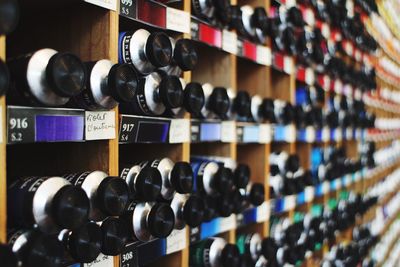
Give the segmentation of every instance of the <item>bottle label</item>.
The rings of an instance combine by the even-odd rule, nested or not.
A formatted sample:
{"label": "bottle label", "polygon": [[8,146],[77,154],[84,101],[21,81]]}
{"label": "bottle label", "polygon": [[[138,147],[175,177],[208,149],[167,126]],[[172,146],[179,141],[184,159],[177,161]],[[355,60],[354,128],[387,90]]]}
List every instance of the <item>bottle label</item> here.
{"label": "bottle label", "polygon": [[62,177],[69,181],[72,184],[76,186],[82,186],[82,185],[89,174],[93,173],[89,171],[81,173],[77,173],[64,175]]}
{"label": "bottle label", "polygon": [[147,103],[146,99],[145,90],[145,84],[146,80],[144,79],[140,79],[139,81],[139,85],[137,89],[137,95],[136,93],[137,103],[141,112],[146,115],[154,115]]}
{"label": "bottle label", "polygon": [[210,258],[210,249],[212,244],[214,240],[212,239],[208,239],[201,241],[192,246],[189,253],[189,266],[196,267],[211,267]]}
{"label": "bottle label", "polygon": [[123,62],[130,64],[132,64],[132,60],[130,52],[130,43],[132,36],[131,34],[126,34],[126,32],[124,36],[122,39],[122,56]]}

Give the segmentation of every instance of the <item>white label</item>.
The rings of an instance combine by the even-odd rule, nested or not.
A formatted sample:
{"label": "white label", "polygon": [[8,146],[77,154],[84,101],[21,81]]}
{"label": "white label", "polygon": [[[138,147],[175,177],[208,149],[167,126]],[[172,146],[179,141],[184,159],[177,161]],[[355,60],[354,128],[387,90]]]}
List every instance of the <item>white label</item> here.
{"label": "white label", "polygon": [[352,182],[352,176],[353,175],[349,174],[345,176],[345,183],[346,187],[350,185]]}
{"label": "white label", "polygon": [[167,255],[181,250],[185,248],[187,244],[186,243],[187,238],[186,235],[187,232],[185,227],[184,229],[180,230],[173,230],[171,234],[167,237],[166,243],[167,243],[166,249],[166,253]]}
{"label": "white label", "polygon": [[335,181],[335,188],[337,189],[341,189],[342,185],[341,180],[341,178],[337,178]]}
{"label": "white label", "polygon": [[325,91],[329,91],[330,87],[330,85],[331,81],[329,76],[328,75],[324,75],[323,78],[323,87]]}
{"label": "white label", "polygon": [[342,82],[338,79],[336,79],[334,83],[334,91],[338,94],[342,94],[343,89],[343,85]]}
{"label": "white label", "polygon": [[343,89],[343,93],[347,96],[352,96],[353,90],[352,86],[348,84],[346,85],[345,85]]}
{"label": "white label", "polygon": [[85,0],[83,1],[102,7],[111,10],[116,11],[117,9],[117,0]]}
{"label": "white label", "polygon": [[113,256],[108,256],[101,254],[97,257],[97,259],[90,263],[87,263],[82,266],[86,267],[113,267],[114,265]]}
{"label": "white label", "polygon": [[314,26],[315,24],[315,18],[313,10],[309,8],[308,7],[305,11],[305,15],[304,19],[307,24],[311,26]]}
{"label": "white label", "polygon": [[234,214],[232,214],[232,215],[226,218],[221,218],[220,221],[220,233],[225,232],[236,228],[236,218]]}
{"label": "white label", "polygon": [[186,33],[190,33],[190,14],[186,12],[173,8],[167,7],[166,10],[166,27],[167,29],[179,32]]}
{"label": "white label", "polygon": [[324,181],[326,182],[323,182],[322,186],[322,190],[324,194],[328,193],[330,190],[330,183],[328,181]]}
{"label": "white label", "polygon": [[296,201],[297,197],[296,195],[293,195],[285,197],[284,210],[286,211],[295,209],[296,205]]}
{"label": "white label", "polygon": [[116,128],[115,111],[85,111],[85,140],[95,140],[114,139],[116,136]]}
{"label": "white label", "polygon": [[309,186],[305,187],[305,200],[306,202],[310,202],[314,199],[315,189],[313,186]]}
{"label": "white label", "polygon": [[0,106],[0,144],[3,143],[3,106]]}
{"label": "white label", "polygon": [[271,52],[269,48],[264,46],[258,45],[257,46],[257,52],[256,59],[257,63],[268,66],[272,65],[271,64]]}
{"label": "white label", "polygon": [[259,127],[259,143],[266,144],[270,143],[272,140],[272,128],[270,124],[260,124]]}
{"label": "white label", "polygon": [[227,52],[233,54],[237,55],[238,49],[237,38],[237,34],[233,32],[225,30],[223,30],[222,35],[222,49]]}
{"label": "white label", "polygon": [[287,0],[285,1],[285,5],[288,9],[289,8],[296,5],[296,0]]}
{"label": "white label", "polygon": [[346,139],[348,140],[352,139],[353,135],[353,128],[346,128]]}
{"label": "white label", "polygon": [[268,202],[264,202],[264,203],[257,207],[257,217],[256,221],[259,223],[261,222],[265,222],[269,219],[270,215],[270,203]]}
{"label": "white label", "polygon": [[322,141],[324,142],[328,142],[330,138],[330,131],[328,127],[323,127],[322,132]]}
{"label": "white label", "polygon": [[293,63],[293,62],[292,58],[288,56],[284,56],[284,62],[283,60],[284,67],[283,65],[284,72],[286,72],[288,74],[292,74],[294,70]]}
{"label": "white label", "polygon": [[334,131],[334,135],[335,141],[339,141],[338,142],[342,141],[342,132],[343,134],[342,128],[336,128]]}
{"label": "white label", "polygon": [[295,142],[296,138],[296,129],[294,125],[288,125],[286,126],[285,127],[285,140],[290,143],[291,143]]}
{"label": "white label", "polygon": [[236,125],[235,121],[225,121],[221,122],[221,142],[231,143],[232,142],[236,142]]}
{"label": "white label", "polygon": [[321,27],[321,31],[323,36],[326,38],[324,39],[330,39],[330,28],[328,24],[327,23],[323,23]]}
{"label": "white label", "polygon": [[308,68],[306,68],[305,73],[305,80],[306,84],[311,85],[313,85],[315,81],[315,74],[313,70],[314,69]]}
{"label": "white label", "polygon": [[189,142],[190,140],[190,123],[189,119],[171,119],[169,135],[169,142],[172,143],[182,143]]}
{"label": "white label", "polygon": [[307,127],[306,127],[305,131],[306,131],[305,133],[306,137],[305,135],[306,142],[311,143],[313,143],[315,141],[316,137],[316,133],[314,127],[310,126],[309,126]]}

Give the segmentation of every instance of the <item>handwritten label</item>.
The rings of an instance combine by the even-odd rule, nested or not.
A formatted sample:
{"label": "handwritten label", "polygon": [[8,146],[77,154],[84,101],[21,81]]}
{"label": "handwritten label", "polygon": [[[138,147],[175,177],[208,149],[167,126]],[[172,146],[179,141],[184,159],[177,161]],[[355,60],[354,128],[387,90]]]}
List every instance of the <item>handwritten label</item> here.
{"label": "handwritten label", "polygon": [[293,59],[292,58],[288,56],[284,56],[284,67],[283,65],[284,72],[286,72],[288,74],[292,74],[294,70],[293,61]]}
{"label": "handwritten label", "polygon": [[223,30],[222,35],[222,49],[227,52],[233,54],[237,55],[238,52],[237,35],[236,33],[226,30]]}
{"label": "handwritten label", "polygon": [[117,1],[115,0],[85,0],[85,2],[93,4],[110,10],[116,11],[117,9]]}
{"label": "handwritten label", "polygon": [[186,242],[187,238],[186,236],[187,232],[186,228],[185,228],[181,230],[173,230],[172,232],[167,238],[166,243],[167,241],[166,254],[170,254],[181,250],[185,248],[187,246]]}
{"label": "handwritten label", "polygon": [[116,133],[115,112],[113,111],[101,111],[97,112],[89,111],[85,111],[85,136],[86,140],[96,140],[113,139],[116,137]]}
{"label": "handwritten label", "polygon": [[257,46],[257,54],[256,59],[257,63],[268,66],[272,65],[271,64],[272,59],[271,58],[271,52],[269,48],[264,46],[258,45]]}
{"label": "handwritten label", "polygon": [[257,207],[257,218],[256,220],[259,224],[259,222],[263,222],[267,221],[270,216],[270,212],[271,208],[270,209],[270,204],[269,202],[265,202],[263,203]]}
{"label": "handwritten label", "polygon": [[190,123],[189,119],[172,119],[170,125],[169,138],[169,142],[172,143],[182,143],[189,142],[190,140]]}
{"label": "handwritten label", "polygon": [[236,125],[235,121],[224,121],[222,122],[221,123],[221,142],[225,142],[228,143],[232,142],[236,142]]}
{"label": "handwritten label", "polygon": [[174,8],[167,7],[166,10],[166,27],[167,29],[179,32],[186,33],[190,33],[190,14],[187,12],[182,11]]}
{"label": "handwritten label", "polygon": [[232,215],[226,218],[221,218],[220,221],[220,233],[225,232],[236,228],[236,218],[234,214],[232,214]]}
{"label": "handwritten label", "polygon": [[270,143],[272,140],[272,128],[270,124],[260,124],[259,127],[259,143],[266,144]]}
{"label": "handwritten label", "polygon": [[97,259],[90,263],[85,264],[82,266],[87,267],[112,267],[114,263],[113,258],[112,256],[108,256],[101,254],[97,257]]}

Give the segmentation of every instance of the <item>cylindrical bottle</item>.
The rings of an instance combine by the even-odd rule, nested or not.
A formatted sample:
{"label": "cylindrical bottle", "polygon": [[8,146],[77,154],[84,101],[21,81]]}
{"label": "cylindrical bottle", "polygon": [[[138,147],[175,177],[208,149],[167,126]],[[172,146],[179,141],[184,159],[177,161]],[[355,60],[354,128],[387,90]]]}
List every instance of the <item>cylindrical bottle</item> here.
{"label": "cylindrical bottle", "polygon": [[20,230],[9,232],[8,242],[19,261],[24,266],[32,266],[55,267],[61,267],[65,266],[64,247],[62,243],[58,240],[56,235],[46,235],[34,230]]}
{"label": "cylindrical bottle", "polygon": [[75,106],[89,110],[109,110],[115,107],[122,102],[131,102],[134,98],[138,84],[138,77],[134,68],[128,64],[113,64],[110,60],[105,59],[94,62],[90,62],[86,63],[88,71],[88,78],[84,90],[78,95],[74,97],[71,104]]}
{"label": "cylindrical bottle", "polygon": [[19,266],[17,257],[16,256],[12,249],[9,245],[4,244],[0,244],[0,261],[4,267],[17,267]]}
{"label": "cylindrical bottle", "polygon": [[10,78],[8,69],[6,64],[0,59],[0,97],[4,95],[5,95],[9,88],[10,84]]}
{"label": "cylindrical bottle", "polygon": [[138,165],[126,165],[122,167],[120,177],[124,179],[128,185],[131,193],[131,198],[135,200],[146,201],[155,201],[160,195],[162,186],[162,182],[161,173],[155,168],[141,165],[137,164]]}
{"label": "cylindrical bottle", "polygon": [[147,202],[145,203],[132,203],[128,206],[127,210],[124,215],[120,218],[126,221],[129,225],[129,231],[127,232],[133,240],[148,241],[154,238],[166,238],[172,231],[174,229],[175,219],[174,213],[170,206],[166,204],[162,203],[158,203],[152,204]]}
{"label": "cylindrical bottle", "polygon": [[64,245],[68,253],[71,258],[71,262],[89,263],[93,261],[97,258],[101,251],[100,251],[102,244],[102,239],[100,227],[96,223],[92,222],[88,222],[87,224],[79,228],[72,231],[68,230],[64,230],[59,233],[58,238]]}
{"label": "cylindrical bottle", "polygon": [[193,170],[188,162],[178,162],[174,163],[171,159],[167,158],[161,158],[149,162],[143,163],[149,166],[158,169],[161,175],[162,184],[161,191],[161,197],[166,200],[171,200],[174,196],[175,192],[179,193],[184,194],[192,192],[193,184]]}
{"label": "cylindrical bottle", "polygon": [[63,229],[77,229],[87,221],[90,207],[89,201],[84,190],[73,185],[62,177],[27,177],[18,180],[10,185],[7,196],[8,198],[8,218],[9,226],[32,227],[35,223],[43,233],[54,233]]}
{"label": "cylindrical bottle", "polygon": [[261,237],[258,233],[254,233],[252,234],[246,234],[238,235],[236,241],[236,245],[238,246],[240,254],[243,254],[249,256],[252,260],[255,263],[260,256],[261,254],[262,241]]}
{"label": "cylindrical bottle", "polygon": [[119,62],[132,64],[136,70],[144,75],[150,74],[156,68],[166,67],[170,62],[173,54],[171,42],[169,38],[165,33],[159,32],[150,33],[144,29],[139,29],[133,33],[129,32],[121,32],[119,36]]}
{"label": "cylindrical bottle", "polygon": [[189,261],[189,266],[194,267],[201,267],[205,266],[216,267],[239,267],[240,261],[240,257],[238,247],[232,244],[228,244],[223,238],[216,237],[212,237],[201,241],[192,246],[190,250]]}
{"label": "cylindrical bottle", "polygon": [[192,227],[197,227],[203,222],[205,206],[204,201],[199,197],[195,195],[190,195],[190,196],[177,193],[172,200],[170,205],[175,215],[175,229],[183,229],[186,224]]}
{"label": "cylindrical bottle", "polygon": [[104,220],[108,216],[117,216],[122,214],[129,201],[129,189],[124,180],[118,177],[108,176],[105,172],[99,171],[87,171],[87,172],[64,175],[64,178],[73,184],[82,188],[86,193],[90,201],[90,207],[89,220],[98,221]]}
{"label": "cylindrical bottle", "polygon": [[251,113],[252,117],[255,122],[268,122],[273,123],[276,121],[274,111],[274,102],[272,99],[266,98],[262,99],[260,95],[254,95],[251,99]]}
{"label": "cylindrical bottle", "polygon": [[193,70],[197,63],[198,59],[198,55],[196,50],[191,40],[189,39],[179,39],[175,41],[173,38],[170,38],[173,50],[173,55],[172,59],[171,64],[160,69],[169,75],[181,76],[182,71],[189,71]]}
{"label": "cylindrical bottle", "polygon": [[81,92],[85,84],[86,78],[86,73],[84,65],[78,57],[70,53],[62,53],[52,49],[46,48],[37,51],[31,54],[25,55],[15,59],[12,59],[7,62],[13,82],[15,83],[15,88],[9,92],[7,102],[11,104],[23,104],[54,106],[61,106],[65,104],[69,101],[70,97],[75,96]]}
{"label": "cylindrical bottle", "polygon": [[2,0],[0,4],[0,35],[8,34],[15,30],[19,21],[20,13],[19,5],[17,0]]}
{"label": "cylindrical bottle", "polygon": [[120,103],[120,111],[129,114],[155,116],[159,116],[164,113],[168,109],[173,109],[182,107],[184,95],[182,85],[178,77],[167,75],[162,77],[159,73],[154,72],[139,80],[139,82],[135,100],[129,103]]}
{"label": "cylindrical bottle", "polygon": [[127,243],[130,238],[129,233],[130,227],[126,221],[121,218],[113,217],[107,217],[105,220],[99,223],[102,236],[101,254],[102,253],[105,255],[115,256],[121,254]]}
{"label": "cylindrical bottle", "polygon": [[203,89],[205,98],[205,104],[201,111],[202,118],[214,118],[225,119],[226,116],[229,109],[230,105],[229,97],[226,89],[222,87],[213,87],[211,84],[207,83],[202,85]]}

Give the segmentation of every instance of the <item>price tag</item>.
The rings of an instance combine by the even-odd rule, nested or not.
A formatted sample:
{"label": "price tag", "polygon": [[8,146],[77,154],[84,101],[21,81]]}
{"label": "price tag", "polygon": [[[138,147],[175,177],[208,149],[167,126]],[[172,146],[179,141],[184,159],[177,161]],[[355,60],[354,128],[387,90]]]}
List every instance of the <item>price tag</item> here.
{"label": "price tag", "polygon": [[231,143],[232,142],[236,142],[236,125],[235,121],[222,121],[221,124],[221,142]]}
{"label": "price tag", "polygon": [[187,231],[185,227],[184,229],[180,230],[173,230],[171,234],[167,237],[166,244],[167,242],[166,253],[167,255],[181,250],[185,248],[187,246],[186,241],[187,237],[186,236]]}
{"label": "price tag", "polygon": [[[117,0],[85,0],[85,2],[93,4],[110,10],[116,11],[117,9]],[[133,1],[134,0],[121,0],[126,2]]]}
{"label": "price tag", "polygon": [[315,188],[312,186],[308,186],[306,187],[305,188],[305,201],[307,202],[311,202],[314,198],[315,192]]}
{"label": "price tag", "polygon": [[85,140],[97,140],[114,139],[116,136],[116,134],[115,111],[85,111]]}
{"label": "price tag", "polygon": [[306,142],[311,143],[313,143],[315,141],[316,137],[316,133],[315,128],[311,126],[307,126],[305,130],[306,132],[306,137],[305,135]]}
{"label": "price tag", "polygon": [[167,29],[179,32],[186,33],[190,33],[190,14],[181,10],[180,10],[173,8],[167,7],[166,10],[166,27]]}
{"label": "price tag", "polygon": [[270,210],[271,212],[270,204],[269,202],[265,202],[258,206],[257,209],[257,223],[263,222],[267,221],[270,216]]}
{"label": "price tag", "polygon": [[322,190],[323,194],[325,194],[329,192],[330,190],[330,183],[328,181],[324,181],[326,182],[323,182],[322,186]]}
{"label": "price tag", "polygon": [[171,119],[169,135],[169,142],[172,143],[182,143],[189,142],[190,140],[190,123],[189,119]]}
{"label": "price tag", "polygon": [[260,124],[259,127],[259,143],[266,144],[270,143],[272,140],[272,128],[270,124]]}
{"label": "price tag", "polygon": [[330,131],[328,127],[323,127],[322,132],[322,141],[324,142],[328,142],[330,138]]}
{"label": "price tag", "polygon": [[233,54],[237,55],[238,52],[237,35],[236,33],[226,30],[223,30],[222,35],[222,49],[227,52]]}
{"label": "price tag", "polygon": [[287,196],[285,197],[284,210],[286,211],[295,209],[296,205],[297,196],[295,195],[290,195],[292,196]]}
{"label": "price tag", "polygon": [[[121,254],[119,258],[119,266],[122,267],[137,267],[138,265],[138,259],[137,242],[136,242],[126,245]],[[112,267],[112,265],[107,266],[110,267]]]}
{"label": "price tag", "polygon": [[296,138],[296,129],[294,125],[288,125],[286,126],[285,127],[285,140],[290,143],[291,143],[295,142]]}
{"label": "price tag", "polygon": [[315,74],[313,70],[314,69],[308,68],[306,68],[305,73],[305,80],[306,84],[311,85],[313,85],[315,81]]}
{"label": "price tag", "polygon": [[271,52],[269,48],[264,46],[258,45],[257,44],[256,51],[257,51],[256,58],[256,62],[263,65],[268,66],[272,65],[271,64]]}
{"label": "price tag", "polygon": [[294,70],[293,61],[293,59],[289,56],[284,56],[283,66],[284,72],[286,72],[288,74],[292,74]]}
{"label": "price tag", "polygon": [[[87,263],[82,266],[86,267],[110,267],[114,266],[113,256],[108,256],[101,254],[97,257],[97,259],[90,263]],[[127,267],[131,265],[121,265],[121,266]]]}
{"label": "price tag", "polygon": [[233,214],[230,216],[225,218],[221,218],[220,221],[220,229],[219,229],[221,233],[224,232],[231,230],[236,228],[236,218],[234,214]]}

